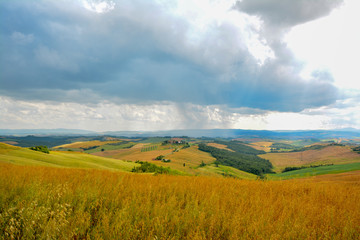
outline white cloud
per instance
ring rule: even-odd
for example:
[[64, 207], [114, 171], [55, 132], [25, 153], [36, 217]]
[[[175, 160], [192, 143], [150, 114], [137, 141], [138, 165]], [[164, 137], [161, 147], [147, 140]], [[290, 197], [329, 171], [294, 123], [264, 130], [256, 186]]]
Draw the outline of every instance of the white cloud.
[[360, 19], [359, 13], [360, 9], [360, 2], [356, 0], [349, 0], [340, 8], [335, 10], [328, 16], [293, 28], [286, 38], [286, 42], [298, 58], [302, 60], [306, 65], [302, 76], [311, 76], [312, 72], [321, 69], [325, 69], [331, 73], [337, 86], [341, 88], [348, 88], [360, 90], [360, 73], [358, 66], [360, 51], [360, 32], [357, 30]]
[[189, 47], [189, 51], [194, 52], [193, 57], [200, 56], [212, 67], [220, 67], [224, 69], [226, 65], [231, 65], [237, 62], [243, 52], [248, 50], [261, 66], [267, 59], [274, 57], [274, 53], [265, 40], [259, 34], [262, 23], [258, 17], [249, 15], [238, 11], [233, 8], [237, 0], [220, 0], [210, 1], [206, 0], [196, 1], [186, 0], [188, 1], [174, 1], [176, 8], [172, 8], [172, 14], [187, 22], [188, 27], [185, 34], [186, 39], [186, 43]]
[[340, 101], [335, 106], [312, 109], [307, 109], [299, 113], [284, 113], [245, 108], [233, 109], [218, 105], [206, 106], [191, 104], [181, 104], [169, 102], [161, 102], [143, 105], [131, 104], [116, 104], [104, 101], [97, 104], [63, 103], [14, 100], [6, 97], [0, 97], [0, 128], [26, 128], [74, 128], [98, 131], [139, 130], [161, 130], [184, 129], [212, 129], [216, 128], [227, 129], [231, 128], [246, 129], [290, 130], [309, 129], [326, 129], [348, 127], [356, 127], [360, 125], [360, 103], [354, 104], [355, 99]]
[[83, 5], [87, 10], [98, 13], [105, 13], [110, 11], [114, 9], [115, 7], [115, 2], [111, 1], [87, 0], [82, 0]]

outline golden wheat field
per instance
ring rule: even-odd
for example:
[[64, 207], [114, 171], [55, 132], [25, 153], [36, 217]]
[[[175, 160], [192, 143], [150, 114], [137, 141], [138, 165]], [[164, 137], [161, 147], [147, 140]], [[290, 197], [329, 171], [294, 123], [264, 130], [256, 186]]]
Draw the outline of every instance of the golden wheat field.
[[197, 167], [203, 162], [207, 164], [213, 163], [216, 159], [212, 157], [209, 153], [203, 152], [198, 150], [198, 146], [192, 146], [190, 147], [185, 149], [181, 149], [181, 150], [177, 152], [173, 152], [167, 155], [166, 154], [166, 158], [171, 160], [171, 162], [167, 163], [166, 163], [159, 161], [153, 161], [152, 163], [166, 167], [170, 167], [170, 168], [190, 174], [207, 174], [199, 170]]
[[323, 181], [317, 177], [313, 180], [265, 181], [238, 180], [233, 178], [197, 177], [120, 173], [101, 170], [69, 169], [12, 165], [3, 163], [0, 167], [0, 239], [360, 239], [360, 192], [359, 175], [348, 176], [347, 181]]

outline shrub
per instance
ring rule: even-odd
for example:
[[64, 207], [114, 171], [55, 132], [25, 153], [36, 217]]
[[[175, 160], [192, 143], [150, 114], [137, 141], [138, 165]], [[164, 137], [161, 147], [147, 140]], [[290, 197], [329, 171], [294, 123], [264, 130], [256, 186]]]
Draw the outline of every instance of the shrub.
[[134, 167], [132, 170], [132, 172], [140, 173], [144, 173], [147, 172], [152, 173], [152, 172], [156, 174], [167, 174], [171, 171], [170, 170], [169, 168], [165, 168], [161, 166], [158, 166], [154, 164], [147, 162], [138, 161], [136, 162], [141, 164], [142, 165], [138, 167]]
[[31, 150], [38, 151], [49, 154], [50, 153], [47, 147], [48, 146], [37, 146], [33, 147], [30, 147]]

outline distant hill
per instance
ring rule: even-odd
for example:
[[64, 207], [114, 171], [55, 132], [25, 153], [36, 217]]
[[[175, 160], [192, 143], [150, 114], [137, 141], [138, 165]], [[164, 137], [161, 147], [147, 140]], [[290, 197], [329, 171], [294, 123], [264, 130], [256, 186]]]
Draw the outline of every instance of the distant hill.
[[315, 138], [319, 139], [336, 138], [360, 138], [360, 129], [347, 128], [345, 129], [323, 130], [283, 130], [279, 131], [259, 130], [229, 129], [198, 129], [176, 130], [154, 131], [116, 131], [98, 132], [76, 129], [0, 129], [0, 136], [25, 136], [29, 135], [44, 136], [77, 136], [81, 135], [94, 136], [104, 135], [128, 137], [145, 137], [168, 136], [184, 136], [200, 138], [203, 137], [218, 138], [247, 138], [254, 139], [252, 138], [271, 139], [306, 139]]
[[58, 129], [0, 129], [0, 135], [7, 136], [11, 135], [16, 136], [39, 135], [83, 135], [96, 134], [96, 132], [86, 130], [76, 129], [64, 129], [60, 128]]
[[274, 139], [303, 139], [316, 138], [320, 139], [333, 138], [360, 138], [360, 130], [356, 129], [345, 129], [323, 130], [300, 130], [294, 131], [290, 130], [286, 131], [284, 130], [280, 131], [258, 130], [229, 129], [191, 129], [189, 130], [178, 130], [156, 131], [120, 131], [106, 132], [103, 134], [110, 135], [118, 136], [135, 137], [144, 137], [167, 136], [181, 136], [196, 137], [227, 138], [251, 138]]

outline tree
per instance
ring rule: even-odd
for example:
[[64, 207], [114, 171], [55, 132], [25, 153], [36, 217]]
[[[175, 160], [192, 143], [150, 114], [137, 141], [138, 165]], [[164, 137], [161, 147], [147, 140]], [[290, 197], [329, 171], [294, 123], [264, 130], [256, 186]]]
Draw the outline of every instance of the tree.
[[155, 160], [160, 160], [164, 159], [165, 156], [164, 155], [160, 155], [156, 157]]
[[38, 151], [48, 154], [50, 153], [48, 148], [46, 147], [48, 146], [36, 146], [34, 147], [30, 147], [31, 150]]

